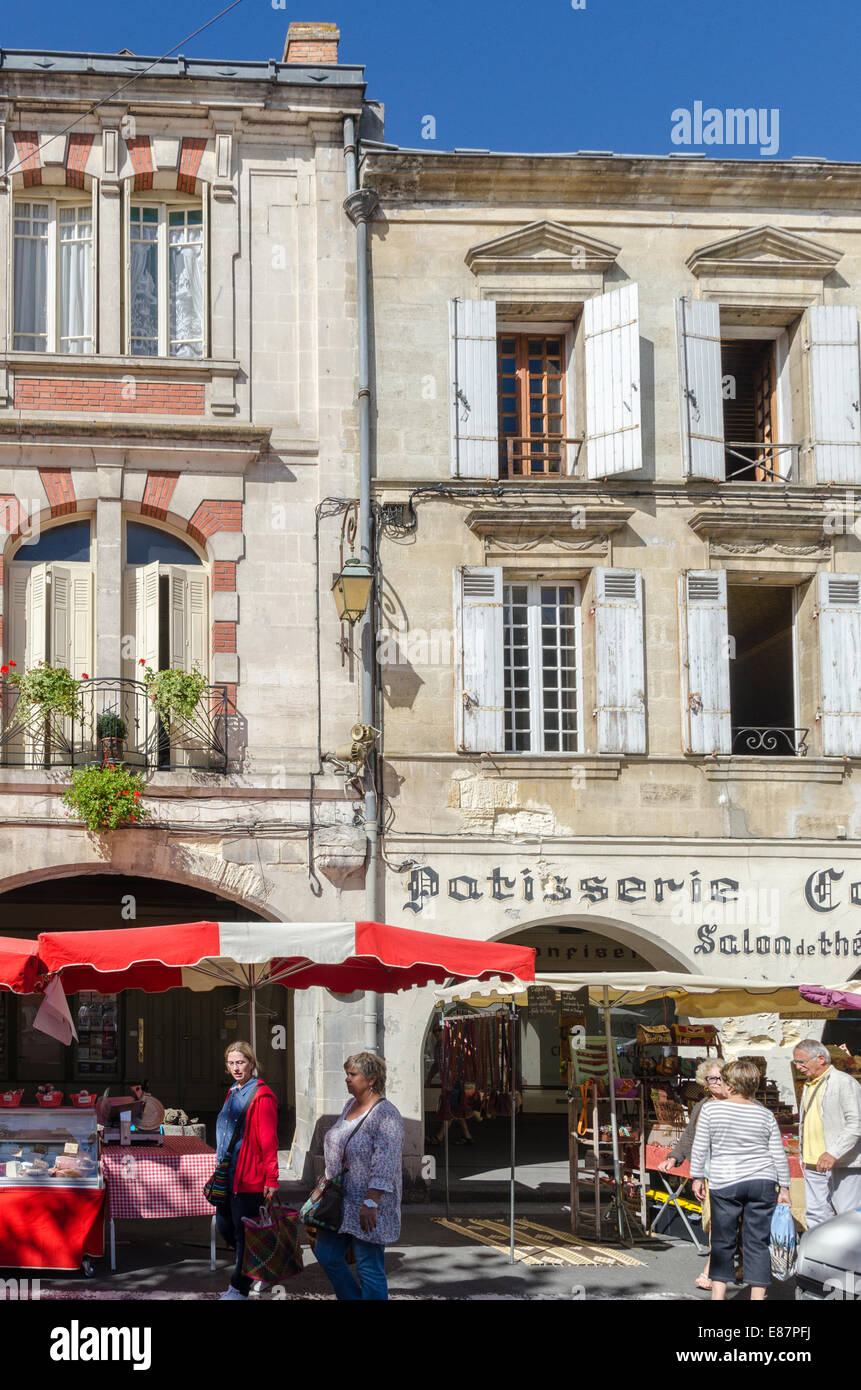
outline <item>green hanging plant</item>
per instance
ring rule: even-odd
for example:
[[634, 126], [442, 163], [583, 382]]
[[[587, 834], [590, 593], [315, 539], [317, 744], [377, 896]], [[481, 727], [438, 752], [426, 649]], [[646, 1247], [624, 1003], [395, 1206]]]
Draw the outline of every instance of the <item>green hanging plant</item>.
[[150, 813], [141, 803], [146, 785], [141, 775], [129, 771], [123, 764], [106, 763], [100, 766], [89, 767], [73, 772], [70, 786], [63, 795], [62, 799], [70, 814], [85, 822], [89, 831], [100, 832], [139, 822]]
[[192, 716], [207, 686], [206, 678], [199, 670], [185, 671], [176, 668], [154, 671], [146, 665], [143, 678], [147, 694], [162, 720], [169, 728], [172, 718], [188, 719]]
[[39, 710], [46, 715], [53, 711], [65, 716], [80, 717], [81, 709], [79, 683], [65, 667], [57, 667], [41, 662], [36, 666], [28, 669], [22, 673], [15, 671], [8, 676], [9, 683], [17, 687], [19, 694], [19, 708], [22, 713], [34, 709]]

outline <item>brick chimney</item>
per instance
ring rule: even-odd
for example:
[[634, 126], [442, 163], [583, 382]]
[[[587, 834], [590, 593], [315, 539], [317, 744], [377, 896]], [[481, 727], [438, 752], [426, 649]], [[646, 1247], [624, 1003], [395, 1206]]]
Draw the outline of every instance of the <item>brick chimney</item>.
[[337, 64], [340, 33], [336, 24], [328, 22], [291, 22], [288, 28], [282, 61], [285, 63], [310, 65], [323, 64]]

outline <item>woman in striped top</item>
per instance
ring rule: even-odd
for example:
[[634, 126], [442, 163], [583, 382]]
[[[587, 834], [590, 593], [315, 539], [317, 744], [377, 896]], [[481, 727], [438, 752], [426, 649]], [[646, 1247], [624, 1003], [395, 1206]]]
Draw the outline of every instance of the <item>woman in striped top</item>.
[[722, 1104], [706, 1106], [701, 1113], [694, 1138], [690, 1165], [694, 1192], [701, 1201], [705, 1190], [703, 1181], [708, 1163], [711, 1210], [711, 1260], [712, 1300], [725, 1300], [727, 1283], [732, 1279], [738, 1220], [741, 1216], [745, 1274], [751, 1287], [751, 1300], [763, 1300], [771, 1280], [769, 1241], [772, 1217], [776, 1203], [789, 1204], [789, 1165], [774, 1115], [753, 1099], [760, 1082], [759, 1070], [753, 1062], [739, 1061], [728, 1064], [721, 1072], [728, 1096]]

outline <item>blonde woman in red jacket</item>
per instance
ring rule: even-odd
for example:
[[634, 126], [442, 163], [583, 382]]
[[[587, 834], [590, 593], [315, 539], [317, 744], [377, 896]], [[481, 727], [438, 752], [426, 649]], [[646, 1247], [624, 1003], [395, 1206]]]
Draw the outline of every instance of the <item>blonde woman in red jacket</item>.
[[230, 1199], [216, 1207], [216, 1222], [219, 1233], [226, 1244], [236, 1250], [236, 1262], [229, 1288], [220, 1296], [224, 1300], [246, 1300], [253, 1281], [241, 1274], [246, 1234], [241, 1218], [256, 1215], [263, 1202], [278, 1190], [277, 1125], [277, 1102], [275, 1094], [260, 1078], [258, 1061], [249, 1043], [237, 1040], [225, 1050], [226, 1069], [234, 1082], [216, 1122], [217, 1157], [219, 1161], [226, 1156], [236, 1124], [240, 1121], [238, 1136], [231, 1153]]

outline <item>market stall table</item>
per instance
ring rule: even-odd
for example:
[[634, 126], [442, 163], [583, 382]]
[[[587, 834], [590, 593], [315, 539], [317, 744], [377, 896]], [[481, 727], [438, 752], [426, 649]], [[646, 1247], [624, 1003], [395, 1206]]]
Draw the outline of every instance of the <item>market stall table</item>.
[[[664, 1172], [659, 1171], [659, 1164], [664, 1161], [671, 1151], [669, 1147], [654, 1145], [646, 1145], [646, 1167], [651, 1172], [657, 1172], [661, 1182], [668, 1195], [665, 1205], [657, 1215], [651, 1227], [653, 1234], [657, 1232], [658, 1224], [665, 1210], [675, 1207], [692, 1241], [700, 1254], [708, 1253], [709, 1246], [701, 1243], [691, 1225], [684, 1208], [680, 1201], [691, 1178], [689, 1164], [686, 1160]], [[791, 1178], [801, 1178], [803, 1171], [798, 1157], [792, 1154], [787, 1154]], [[666, 1179], [671, 1176], [681, 1179], [673, 1188]]]
[[71, 1270], [82, 1267], [87, 1275], [92, 1272], [91, 1259], [103, 1256], [105, 1192], [99, 1170], [94, 1110], [51, 1106], [46, 1108], [14, 1107], [0, 1109], [0, 1268]]
[[215, 1270], [215, 1217], [213, 1208], [203, 1195], [203, 1187], [216, 1167], [216, 1151], [195, 1137], [165, 1136], [163, 1146], [139, 1145], [104, 1147], [102, 1157], [102, 1165], [107, 1194], [107, 1212], [109, 1220], [111, 1269], [116, 1270], [115, 1223], [116, 1219], [165, 1219], [203, 1215], [211, 1217], [211, 1269]]

